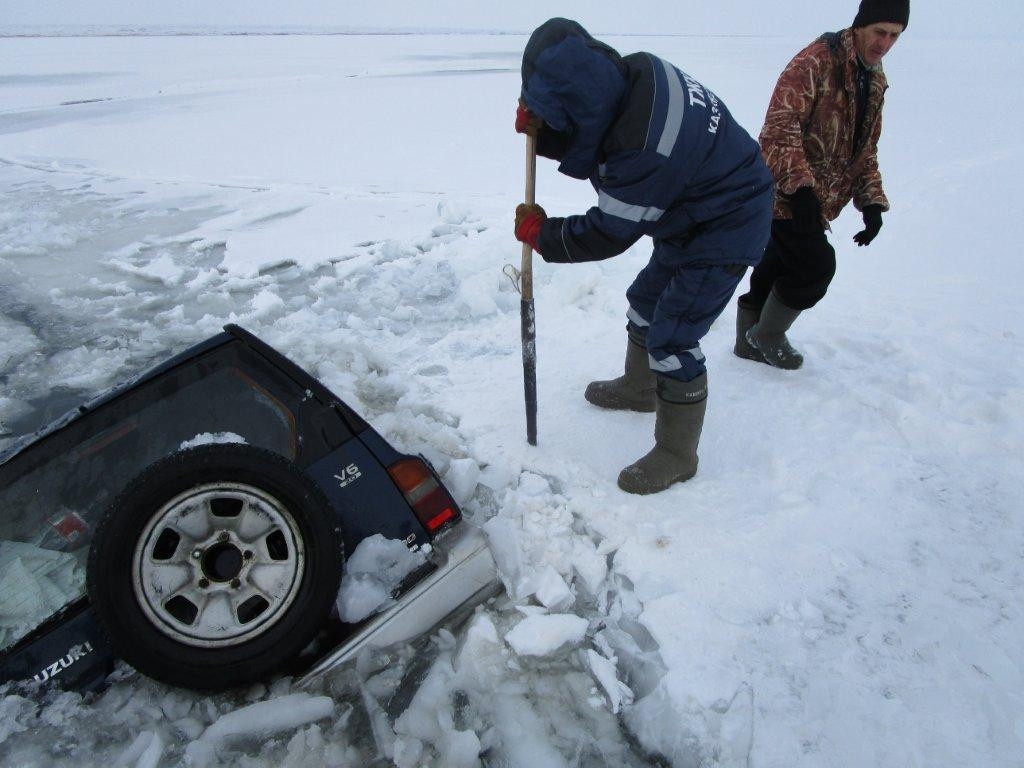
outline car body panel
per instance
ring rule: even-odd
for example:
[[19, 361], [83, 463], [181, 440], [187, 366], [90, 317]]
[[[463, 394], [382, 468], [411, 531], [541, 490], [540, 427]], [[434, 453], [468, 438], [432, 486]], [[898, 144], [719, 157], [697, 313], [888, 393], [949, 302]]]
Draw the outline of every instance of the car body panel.
[[379, 466], [378, 461], [361, 440], [351, 440], [332, 453], [306, 469], [306, 473], [313, 479], [338, 511], [346, 552], [351, 553], [364, 538], [379, 533], [386, 538], [404, 541], [411, 546], [428, 542], [427, 532], [413, 515], [375, 515], [378, 509], [406, 506], [405, 499], [386, 473], [367, 471], [368, 467]]

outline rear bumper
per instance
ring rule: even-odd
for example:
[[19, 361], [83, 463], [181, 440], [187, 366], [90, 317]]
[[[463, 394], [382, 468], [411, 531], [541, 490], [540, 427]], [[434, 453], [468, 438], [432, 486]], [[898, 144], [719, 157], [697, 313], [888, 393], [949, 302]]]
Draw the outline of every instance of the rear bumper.
[[501, 584], [496, 571], [495, 563], [482, 532], [473, 525], [463, 522], [433, 543], [435, 557], [439, 560], [438, 567], [399, 598], [394, 605], [371, 619], [356, 633], [322, 659], [297, 681], [300, 686], [306, 685], [319, 676], [351, 659], [364, 648], [381, 648], [412, 639], [431, 630], [459, 609], [476, 605], [499, 591]]

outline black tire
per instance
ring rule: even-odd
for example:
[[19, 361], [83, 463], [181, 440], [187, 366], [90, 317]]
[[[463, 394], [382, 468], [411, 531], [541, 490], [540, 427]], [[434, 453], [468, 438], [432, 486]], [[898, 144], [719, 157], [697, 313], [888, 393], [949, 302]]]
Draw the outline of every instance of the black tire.
[[264, 679], [279, 670], [312, 640], [330, 613], [339, 587], [344, 560], [341, 535], [328, 500], [312, 480], [293, 463], [273, 452], [240, 444], [216, 444], [185, 450], [160, 460], [141, 473], [115, 498], [96, 530], [88, 558], [87, 587], [92, 610], [115, 652], [141, 673], [173, 685], [202, 690], [222, 690]]

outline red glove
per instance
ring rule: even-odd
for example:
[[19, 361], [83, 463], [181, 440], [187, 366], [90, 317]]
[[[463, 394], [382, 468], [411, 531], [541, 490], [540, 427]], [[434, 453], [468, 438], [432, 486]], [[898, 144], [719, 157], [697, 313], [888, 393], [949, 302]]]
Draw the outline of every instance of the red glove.
[[521, 98], [516, 112], [515, 127], [516, 132], [536, 136], [541, 127], [543, 127], [543, 120], [528, 110]]
[[517, 206], [515, 216], [515, 235], [516, 239], [529, 245], [535, 252], [540, 253], [537, 243], [542, 225], [546, 218], [546, 213], [542, 207], [535, 204], [522, 203]]

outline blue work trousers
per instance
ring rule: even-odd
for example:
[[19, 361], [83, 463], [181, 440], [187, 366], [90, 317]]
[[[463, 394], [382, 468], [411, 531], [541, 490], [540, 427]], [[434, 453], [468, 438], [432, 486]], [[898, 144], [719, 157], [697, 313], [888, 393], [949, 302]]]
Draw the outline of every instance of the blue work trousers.
[[626, 293], [630, 307], [627, 316], [631, 324], [642, 333], [646, 330], [646, 344], [652, 371], [682, 381], [691, 381], [706, 372], [705, 358], [700, 348], [700, 342], [716, 319], [724, 310], [747, 269], [746, 264], [722, 264], [690, 258], [686, 248], [669, 241], [657, 241], [649, 264], [639, 273]]

